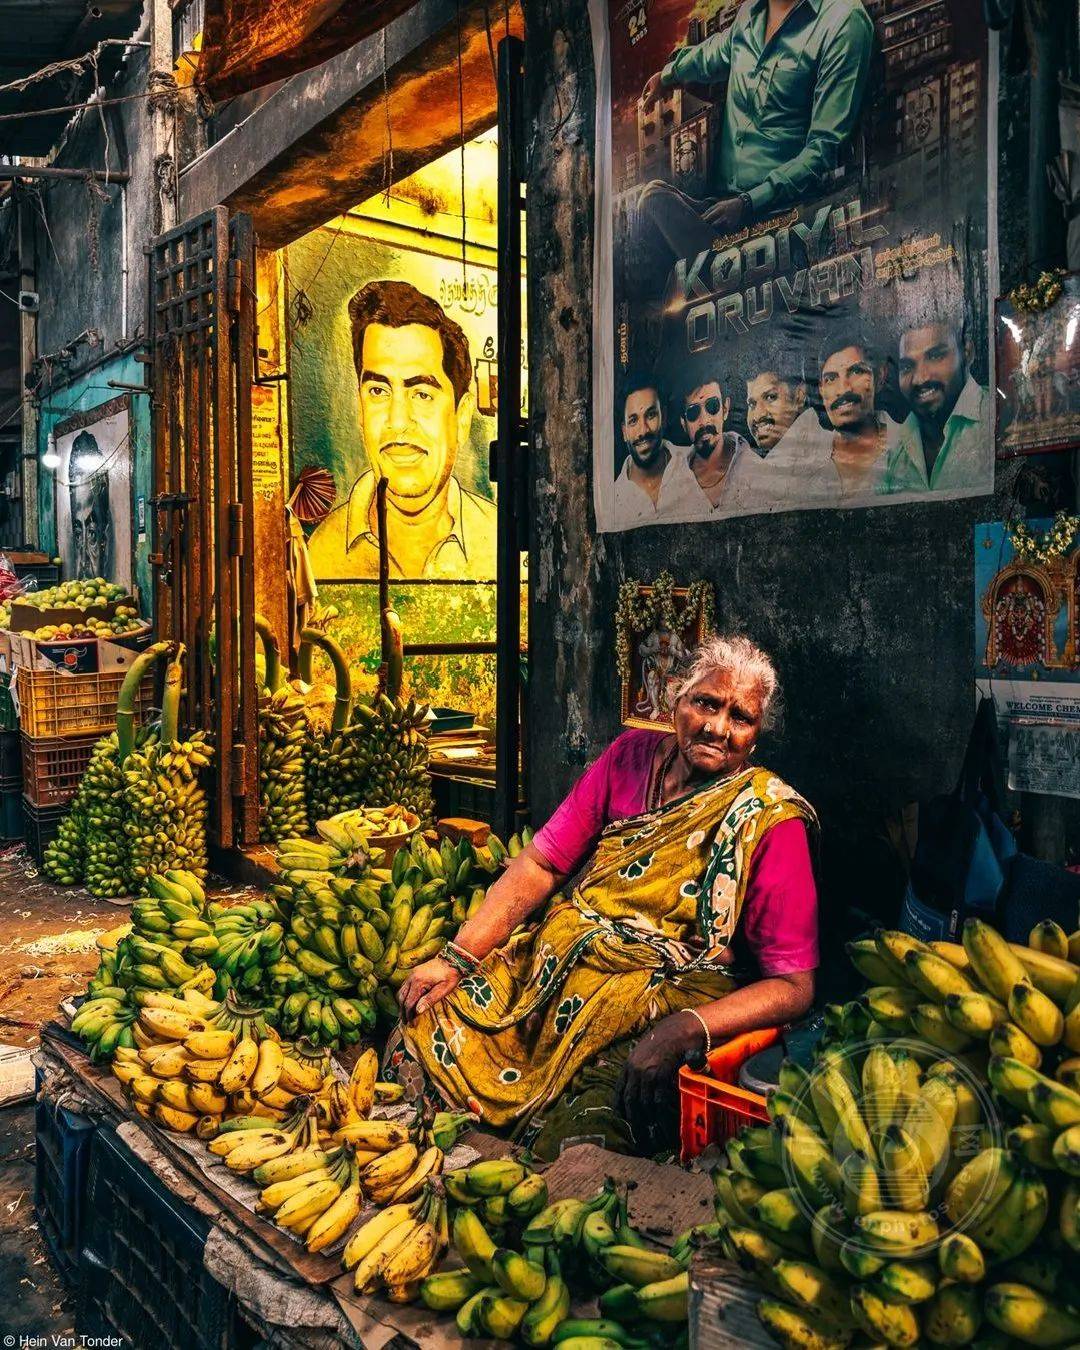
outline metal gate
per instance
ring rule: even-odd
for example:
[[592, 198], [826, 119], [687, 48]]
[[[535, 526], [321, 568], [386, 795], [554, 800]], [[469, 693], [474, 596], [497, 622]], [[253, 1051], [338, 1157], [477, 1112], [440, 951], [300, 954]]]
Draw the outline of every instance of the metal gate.
[[211, 733], [216, 747], [210, 838], [220, 849], [253, 845], [258, 838], [258, 765], [254, 611], [255, 601], [251, 442], [251, 387], [254, 370], [255, 298], [254, 236], [250, 218], [218, 207], [156, 238], [150, 247], [149, 331], [153, 356], [154, 445], [153, 548], [156, 617], [159, 636], [185, 644], [187, 653], [185, 701], [186, 725]]

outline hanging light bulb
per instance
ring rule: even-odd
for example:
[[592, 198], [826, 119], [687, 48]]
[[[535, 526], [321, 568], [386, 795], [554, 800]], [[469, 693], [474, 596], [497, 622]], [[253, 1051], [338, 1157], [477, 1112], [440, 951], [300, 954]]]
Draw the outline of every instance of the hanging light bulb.
[[56, 450], [55, 436], [50, 432], [47, 438], [47, 445], [46, 450], [41, 459], [42, 466], [50, 470], [54, 470], [60, 467], [61, 460], [59, 455]]

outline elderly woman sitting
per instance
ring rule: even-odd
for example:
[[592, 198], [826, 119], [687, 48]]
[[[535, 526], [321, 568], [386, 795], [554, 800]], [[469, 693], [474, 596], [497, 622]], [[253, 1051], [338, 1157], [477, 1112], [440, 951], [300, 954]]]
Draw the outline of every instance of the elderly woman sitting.
[[[746, 638], [716, 638], [704, 643], [676, 697], [673, 732], [638, 730], [623, 733], [584, 775], [532, 843], [514, 860], [442, 955], [418, 967], [399, 991], [405, 1018], [404, 1047], [445, 1099], [478, 1112], [489, 1126], [508, 1128], [550, 1157], [570, 1134], [600, 1136], [611, 1146], [651, 1151], [670, 1141], [677, 1070], [689, 1057], [739, 1033], [796, 1019], [812, 1005], [817, 954], [816, 896], [807, 835], [816, 825], [813, 809], [773, 773], [748, 762], [777, 697], [777, 675], [769, 658]], [[548, 900], [581, 869], [570, 899]], [[539, 924], [517, 932], [541, 910]]]

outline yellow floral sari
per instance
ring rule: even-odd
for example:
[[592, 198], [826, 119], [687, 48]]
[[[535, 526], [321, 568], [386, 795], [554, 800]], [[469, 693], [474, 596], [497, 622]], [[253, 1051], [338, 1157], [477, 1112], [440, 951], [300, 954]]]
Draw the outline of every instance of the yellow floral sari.
[[813, 808], [765, 768], [748, 768], [731, 777], [713, 781], [665, 807], [608, 826], [571, 899], [551, 906], [535, 928], [516, 934], [448, 997], [404, 1028], [405, 1047], [444, 1099], [475, 1111], [492, 1127], [524, 1126], [557, 1099], [580, 1069], [615, 1042], [635, 1035], [669, 1013], [718, 999], [734, 986], [733, 973], [723, 960], [738, 922], [755, 849], [769, 828], [793, 816], [815, 824]]

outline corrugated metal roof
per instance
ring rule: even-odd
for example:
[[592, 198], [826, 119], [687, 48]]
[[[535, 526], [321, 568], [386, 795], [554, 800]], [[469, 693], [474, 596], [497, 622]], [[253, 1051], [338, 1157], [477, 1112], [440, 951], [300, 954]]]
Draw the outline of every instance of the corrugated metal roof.
[[[130, 39], [138, 28], [144, 0], [0, 0], [0, 86], [19, 80], [52, 63], [76, 57], [92, 50], [103, 39]], [[67, 70], [20, 91], [0, 92], [0, 117], [81, 101], [92, 89], [92, 76]], [[0, 122], [0, 154], [29, 156], [46, 154], [71, 115], [65, 113], [47, 117], [28, 117]], [[122, 57], [122, 47], [106, 47], [99, 60], [99, 73], [103, 83], [114, 75]]]

